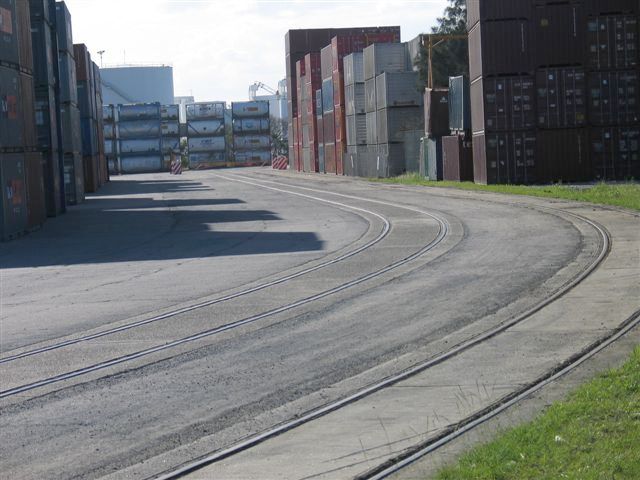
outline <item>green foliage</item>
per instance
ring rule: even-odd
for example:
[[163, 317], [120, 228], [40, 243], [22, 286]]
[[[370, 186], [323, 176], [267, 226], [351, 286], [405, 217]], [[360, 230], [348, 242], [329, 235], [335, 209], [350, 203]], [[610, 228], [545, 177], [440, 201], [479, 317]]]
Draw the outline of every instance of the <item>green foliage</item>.
[[621, 368], [601, 376], [577, 390], [565, 401], [554, 404], [546, 412], [533, 422], [513, 429], [504, 433], [495, 441], [477, 448], [463, 456], [458, 464], [442, 470], [438, 476], [439, 480], [557, 479], [562, 478], [578, 480], [621, 479], [640, 479], [640, 348], [636, 348], [632, 358]]
[[[432, 50], [433, 54], [432, 65], [433, 65], [434, 87], [448, 88], [448, 78], [452, 76], [469, 75], [468, 60], [468, 41], [464, 40], [448, 40], [440, 44]], [[443, 17], [438, 18], [436, 26], [432, 28], [432, 33], [442, 35], [466, 35], [466, 0], [449, 0], [449, 4], [446, 8]], [[416, 63], [419, 68], [420, 80], [423, 86], [427, 87], [428, 79], [428, 56], [427, 49], [423, 47]]]
[[565, 185], [530, 186], [516, 185], [479, 185], [468, 182], [463, 183], [455, 182], [440, 182], [430, 181], [417, 174], [409, 174], [389, 179], [373, 180], [388, 183], [393, 183], [409, 185], [420, 185], [434, 187], [447, 187], [468, 190], [482, 191], [516, 195], [525, 195], [539, 197], [555, 198], [599, 204], [617, 206], [636, 210], [640, 210], [640, 183], [607, 184], [603, 183], [582, 187], [576, 187]]
[[270, 121], [272, 144], [272, 148], [274, 156], [281, 155], [288, 155], [288, 144], [287, 133], [288, 125], [286, 121], [272, 116]]

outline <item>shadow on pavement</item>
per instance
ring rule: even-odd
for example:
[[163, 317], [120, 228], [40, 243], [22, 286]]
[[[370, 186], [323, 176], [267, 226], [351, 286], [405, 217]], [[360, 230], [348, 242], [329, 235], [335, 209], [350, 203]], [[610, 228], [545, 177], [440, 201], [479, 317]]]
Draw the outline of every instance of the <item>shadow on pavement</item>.
[[[323, 243], [314, 232], [267, 231], [268, 225], [282, 220], [276, 213], [266, 210], [248, 210], [241, 199], [194, 198], [162, 200], [136, 195], [152, 193], [201, 190], [199, 183], [170, 181], [154, 182], [117, 181], [112, 183], [100, 194], [89, 197], [84, 205], [71, 208], [67, 214], [48, 221], [41, 230], [16, 241], [2, 244], [0, 251], [0, 269], [6, 269], [93, 264], [203, 258], [221, 256], [237, 256], [318, 251], [323, 249]], [[121, 191], [129, 189], [136, 197], [129, 197]], [[235, 205], [235, 209], [223, 208]]]

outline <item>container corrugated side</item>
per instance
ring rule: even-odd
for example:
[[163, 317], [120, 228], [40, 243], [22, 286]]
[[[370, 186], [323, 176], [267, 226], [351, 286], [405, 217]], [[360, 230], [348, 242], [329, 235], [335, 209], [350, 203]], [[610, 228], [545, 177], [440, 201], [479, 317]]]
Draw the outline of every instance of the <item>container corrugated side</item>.
[[426, 89], [424, 95], [425, 129], [425, 134], [428, 136], [440, 137], [449, 134], [449, 93], [448, 89]]
[[376, 78], [372, 78], [365, 82], [365, 107], [366, 113], [375, 112], [377, 109], [377, 97], [376, 82]]
[[396, 73], [383, 73], [376, 78], [376, 101], [377, 109], [396, 107], [419, 106], [423, 106], [423, 97], [418, 87], [419, 78], [417, 72], [400, 72]]
[[377, 76], [384, 72], [389, 72], [389, 73], [406, 71], [407, 67], [407, 52], [405, 44], [393, 43], [387, 43], [383, 44], [373, 44], [364, 49], [364, 71], [365, 81]]
[[344, 58], [344, 72], [345, 86], [348, 86], [360, 83], [364, 83], [364, 57], [362, 52], [357, 52], [349, 55]]
[[366, 114], [360, 114], [356, 115], [351, 115], [346, 117], [346, 124], [347, 146], [367, 145], [367, 119]]
[[587, 67], [598, 70], [611, 69], [625, 69], [637, 67], [639, 63], [638, 40], [639, 34], [638, 25], [639, 21], [637, 15], [613, 15], [611, 16], [600, 16], [588, 19], [587, 26]]
[[19, 42], [16, 10], [16, 6], [15, 2], [4, 2], [0, 7], [0, 15], [3, 20], [0, 26], [0, 61], [16, 66], [20, 64], [18, 43]]
[[405, 132], [419, 130], [424, 132], [424, 117], [423, 110], [419, 107], [404, 107], [400, 108], [392, 108], [380, 110], [376, 112], [377, 118], [376, 124], [377, 130], [377, 140], [379, 144], [388, 143], [403, 142], [405, 138]]

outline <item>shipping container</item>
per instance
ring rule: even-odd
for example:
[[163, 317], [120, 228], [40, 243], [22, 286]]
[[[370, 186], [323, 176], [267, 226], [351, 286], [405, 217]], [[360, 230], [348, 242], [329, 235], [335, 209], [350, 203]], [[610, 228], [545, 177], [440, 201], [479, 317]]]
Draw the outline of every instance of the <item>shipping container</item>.
[[471, 141], [460, 135], [448, 136], [442, 138], [443, 164], [443, 180], [447, 181], [466, 182], [471, 182], [474, 180], [473, 173], [473, 161]]
[[439, 137], [449, 134], [449, 93], [448, 89], [429, 89], [427, 88], [424, 93], [424, 98], [425, 132], [426, 136]]
[[150, 173], [163, 171], [164, 161], [163, 156], [159, 154], [155, 155], [143, 156], [120, 156], [121, 174], [127, 174]]
[[118, 105], [118, 118], [119, 122], [125, 122], [146, 120], [158, 120], [160, 117], [160, 103], [142, 103], [138, 104]]
[[442, 141], [442, 137], [423, 137], [421, 144], [421, 155], [420, 174], [432, 181], [439, 181], [443, 180], [443, 164]]
[[133, 154], [161, 153], [161, 142], [159, 138], [150, 138], [148, 139], [138, 139], [120, 140], [119, 145], [119, 150], [122, 155]]
[[473, 136], [473, 151], [474, 179], [476, 183], [487, 184], [527, 184], [545, 181], [543, 170], [537, 164], [537, 137], [535, 131], [524, 131], [520, 132], [501, 132], [487, 133]]
[[89, 82], [91, 77], [91, 72], [92, 66], [91, 57], [89, 52], [85, 44], [74, 44], [73, 47], [74, 57], [76, 65], [76, 79], [78, 83], [83, 82]]
[[394, 107], [423, 106], [423, 96], [420, 92], [419, 83], [419, 76], [417, 72], [401, 72], [399, 73], [384, 73], [378, 76], [375, 81], [376, 89], [376, 101], [377, 109], [391, 108]]
[[225, 138], [222, 136], [217, 136], [215, 137], [189, 137], [188, 144], [189, 152], [192, 153], [215, 152], [220, 151], [224, 152], [226, 149]]
[[180, 139], [179, 137], [167, 137], [163, 136], [161, 140], [161, 151], [165, 154], [172, 153], [170, 152], [176, 153], [180, 153], [181, 150]]
[[627, 180], [640, 178], [640, 127], [636, 125], [626, 127], [602, 127], [592, 128], [590, 134], [590, 151], [595, 177], [600, 180]]
[[235, 155], [235, 160], [236, 164], [240, 164], [248, 166], [258, 166], [270, 164], [272, 159], [270, 150], [256, 150], [254, 151], [249, 151], [237, 152]]
[[345, 87], [345, 110], [347, 116], [366, 113], [366, 105], [365, 84], [361, 83], [357, 83]]
[[585, 0], [586, 8], [588, 14], [593, 15], [611, 14], [630, 13], [638, 15], [640, 12], [640, 4], [635, 0]]
[[576, 1], [564, 3], [547, 3], [543, 6], [536, 7], [536, 40], [537, 48], [535, 49], [536, 67], [546, 67], [576, 65], [583, 65], [585, 58], [585, 18], [584, 3]]
[[527, 129], [535, 128], [536, 123], [535, 98], [536, 94], [534, 78], [530, 76], [519, 76], [515, 77], [503, 77], [481, 78], [471, 84], [471, 104], [475, 106], [472, 110], [472, 129], [474, 133], [485, 131], [497, 131]]
[[225, 102], [203, 102], [201, 103], [190, 104], [186, 105], [186, 110], [187, 120], [204, 119], [224, 119], [225, 106]]
[[31, 75], [33, 74], [33, 62], [34, 64], [31, 31], [31, 23], [30, 18], [29, 5], [27, 1], [18, 1], [15, 3], [16, 7], [16, 13], [17, 31], [19, 60], [18, 62], [22, 71]]
[[25, 149], [32, 150], [37, 147], [38, 141], [35, 119], [35, 104], [33, 76], [22, 73], [20, 75], [21, 105], [21, 109], [23, 117], [23, 125], [24, 131], [23, 140]]
[[465, 132], [471, 129], [471, 114], [470, 91], [469, 79], [463, 75], [456, 77], [450, 77], [449, 82], [449, 127], [451, 131]]
[[189, 168], [192, 170], [226, 167], [226, 159], [225, 152], [221, 151], [216, 152], [189, 153]]
[[406, 131], [403, 142], [405, 165], [406, 173], [418, 173], [420, 169], [420, 143], [421, 139], [424, 134], [424, 129], [408, 131]]
[[61, 1], [57, 1], [55, 5], [56, 11], [56, 28], [58, 48], [60, 52], [66, 52], [73, 57], [73, 44], [72, 25], [71, 16], [65, 2]]
[[589, 19], [587, 29], [587, 66], [597, 70], [610, 69], [625, 69], [637, 67], [639, 63], [638, 52], [638, 17], [629, 15], [618, 15], [614, 16], [602, 16]]
[[407, 71], [419, 72], [420, 67], [419, 64], [421, 58], [422, 52], [424, 48], [423, 45], [426, 35], [420, 34], [418, 36], [411, 40], [405, 43], [405, 45], [407, 52]]
[[536, 79], [537, 90], [538, 124], [539, 128], [561, 128], [580, 127], [587, 124], [586, 79], [584, 69], [568, 67], [553, 69], [542, 69], [537, 72]]
[[106, 141], [107, 140], [112, 140], [117, 138], [116, 131], [117, 128], [115, 124], [105, 123], [103, 126], [103, 135]]
[[376, 159], [377, 175], [378, 178], [389, 178], [398, 176], [406, 173], [406, 163], [404, 155], [404, 144], [378, 144], [378, 151]]
[[44, 171], [43, 158], [41, 152], [28, 152], [24, 154], [25, 164], [25, 172], [27, 199], [27, 228], [32, 229], [41, 225], [45, 222], [47, 215], [44, 182]]
[[346, 117], [346, 124], [347, 146], [367, 145], [367, 119], [366, 114], [360, 114], [356, 115], [350, 115]]
[[102, 110], [102, 114], [104, 122], [107, 123], [111, 123], [115, 122], [115, 110], [116, 112], [114, 105], [104, 105]]
[[25, 160], [24, 153], [0, 153], [0, 180], [3, 187], [1, 191], [2, 199], [0, 203], [1, 210], [0, 217], [0, 240], [8, 240], [22, 233], [27, 226], [27, 199], [25, 169]]
[[601, 72], [594, 72], [589, 75], [589, 117], [593, 125], [640, 125], [640, 84], [638, 71], [629, 71]]
[[179, 121], [179, 115], [180, 109], [179, 105], [162, 105], [160, 108], [160, 116], [162, 120], [170, 120]]
[[329, 41], [320, 51], [321, 57], [321, 77], [323, 81], [327, 80], [332, 78], [333, 72], [333, 68], [332, 47]]
[[18, 43], [19, 41], [16, 9], [16, 5], [14, 1], [4, 1], [0, 6], [0, 18], [2, 18], [2, 22], [0, 22], [0, 63], [18, 68], [20, 60]]
[[59, 81], [59, 97], [61, 103], [69, 103], [74, 105], [78, 105], [77, 85], [75, 61], [72, 55], [66, 51], [60, 51], [58, 55]]
[[377, 101], [376, 94], [377, 96], [376, 82], [376, 78], [371, 78], [373, 79], [368, 79], [365, 83], [365, 109], [366, 113], [376, 112], [377, 108]]
[[188, 122], [188, 137], [196, 137], [201, 136], [206, 137], [224, 135], [225, 124], [224, 119], [212, 119], [210, 120], [194, 120]]
[[373, 112], [369, 112], [365, 114], [366, 120], [366, 145], [378, 145], [378, 112], [374, 111]]
[[97, 192], [100, 186], [99, 178], [98, 163], [98, 155], [83, 155], [84, 183], [86, 193], [93, 193]]
[[48, 87], [55, 85], [55, 75], [53, 62], [54, 60], [51, 28], [49, 24], [43, 21], [36, 21], [32, 23], [31, 29], [34, 61], [34, 84], [38, 87]]
[[162, 121], [160, 127], [161, 133], [161, 137], [179, 137], [180, 125], [177, 121]]
[[[160, 137], [161, 128], [159, 119], [154, 120], [143, 120], [119, 122], [117, 127], [118, 137], [121, 139], [135, 139], [158, 138]], [[105, 132], [105, 138], [109, 138], [106, 131]]]
[[232, 114], [233, 118], [252, 118], [269, 117], [269, 101], [257, 101], [237, 102], [232, 102]]
[[17, 70], [0, 66], [0, 97], [2, 100], [2, 111], [0, 115], [0, 151], [17, 149], [21, 150], [24, 146], [25, 141], [24, 136], [24, 112], [22, 111], [20, 74]]
[[47, 151], [42, 153], [43, 157], [43, 169], [46, 207], [47, 211], [47, 216], [52, 217], [60, 215], [64, 210], [62, 186], [62, 179], [60, 173], [61, 158], [57, 150]]
[[67, 205], [76, 205], [82, 203], [84, 200], [84, 169], [81, 155], [78, 151], [77, 153], [65, 153], [63, 157], [64, 181], [64, 191]]
[[62, 132], [62, 139], [63, 153], [67, 154], [68, 153], [72, 154], [76, 153], [80, 154], [82, 148], [81, 127], [81, 122], [79, 109], [75, 106], [71, 104], [61, 105], [60, 113]]
[[322, 87], [322, 95], [323, 113], [333, 112], [334, 106], [333, 100], [334, 96], [334, 89], [333, 82], [332, 78], [323, 80]]
[[237, 150], [271, 150], [271, 135], [243, 135], [241, 136], [233, 136], [233, 147]]
[[407, 68], [407, 52], [405, 44], [396, 43], [372, 44], [364, 49], [364, 72], [365, 80], [369, 80], [383, 73], [405, 72]]
[[[377, 111], [377, 118], [376, 122], [377, 134], [377, 143], [381, 144], [386, 143], [404, 142], [406, 132], [419, 130], [424, 132], [424, 115], [423, 110], [419, 107], [399, 107], [380, 110]], [[367, 115], [367, 123], [369, 118]]]
[[526, 74], [533, 71], [533, 52], [529, 21], [519, 19], [480, 23], [474, 26], [469, 33], [469, 53], [470, 75], [471, 81], [483, 76], [514, 74]]
[[81, 125], [81, 133], [82, 147], [81, 151], [84, 156], [88, 156], [97, 155], [98, 151], [97, 122], [97, 121], [91, 118], [82, 118], [80, 123]]
[[494, 20], [523, 19], [532, 19], [532, 8], [533, 4], [532, 0], [467, 0], [467, 24], [469, 29], [481, 21]]
[[536, 152], [537, 167], [538, 171], [537, 175], [540, 180], [546, 182], [572, 182], [587, 181], [593, 179], [593, 170], [589, 153], [588, 142], [588, 129], [568, 129], [539, 131], [538, 136]]
[[345, 86], [348, 86], [356, 84], [361, 84], [365, 82], [364, 75], [364, 57], [362, 52], [357, 52], [349, 55], [344, 58], [344, 72]]

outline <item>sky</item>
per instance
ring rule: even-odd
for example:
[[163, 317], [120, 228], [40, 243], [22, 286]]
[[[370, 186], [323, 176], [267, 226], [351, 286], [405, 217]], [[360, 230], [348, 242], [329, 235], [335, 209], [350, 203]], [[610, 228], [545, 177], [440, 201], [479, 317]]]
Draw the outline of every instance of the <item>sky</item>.
[[195, 96], [197, 101], [217, 100], [238, 101], [247, 99], [249, 86], [257, 80], [276, 89], [279, 80], [285, 77], [285, 60], [284, 37], [288, 29], [357, 27], [391, 25], [401, 25], [403, 41], [410, 40], [420, 33], [428, 32], [445, 9], [447, 0], [241, 0], [65, 0], [72, 16], [74, 43], [85, 43], [92, 55], [93, 60], [100, 65], [98, 51], [105, 50], [102, 59], [104, 67], [124, 64], [164, 64], [173, 66], [175, 94]]

